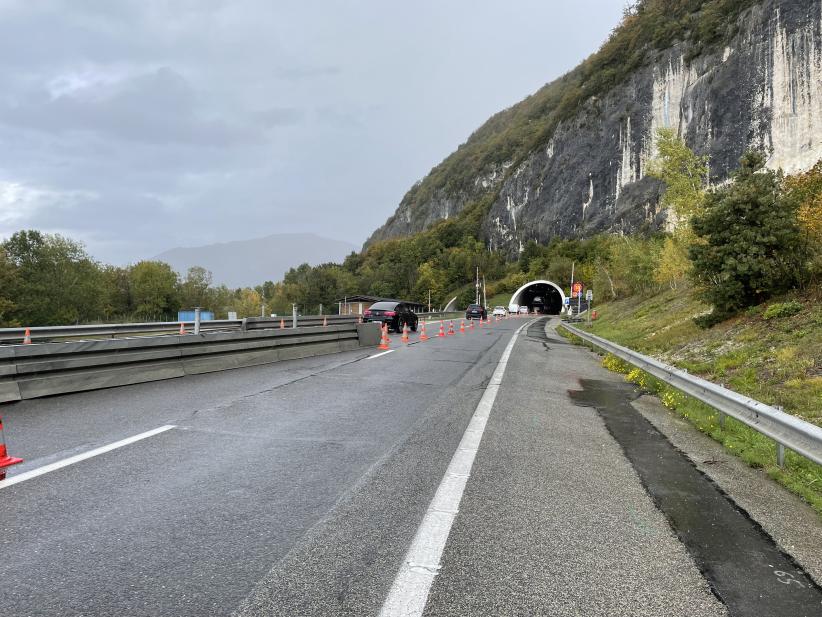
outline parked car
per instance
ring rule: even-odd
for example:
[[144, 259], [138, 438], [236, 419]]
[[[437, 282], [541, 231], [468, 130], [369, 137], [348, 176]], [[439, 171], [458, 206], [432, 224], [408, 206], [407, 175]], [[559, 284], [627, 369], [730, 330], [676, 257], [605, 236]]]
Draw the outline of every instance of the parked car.
[[528, 314], [529, 312], [529, 310], [527, 306], [523, 305], [519, 307], [519, 314]]
[[505, 316], [507, 315], [507, 311], [505, 307], [501, 306], [495, 306], [493, 310], [492, 315], [497, 316]]
[[470, 320], [473, 319], [487, 319], [487, 310], [482, 306], [478, 304], [470, 304], [466, 310], [466, 319]]
[[397, 332], [402, 332], [404, 325], [408, 325], [411, 331], [417, 332], [419, 318], [407, 305], [401, 302], [395, 302], [386, 301], [375, 303], [368, 309], [363, 312], [363, 322], [375, 322], [387, 324], [388, 328]]

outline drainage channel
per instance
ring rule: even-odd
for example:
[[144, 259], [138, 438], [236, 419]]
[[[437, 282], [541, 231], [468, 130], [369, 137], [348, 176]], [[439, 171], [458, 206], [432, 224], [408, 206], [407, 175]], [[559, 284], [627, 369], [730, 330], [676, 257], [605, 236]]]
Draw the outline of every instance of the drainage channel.
[[630, 385], [594, 380], [580, 380], [582, 390], [568, 392], [577, 405], [596, 408], [607, 428], [620, 445], [658, 508], [662, 511], [708, 581], [712, 590], [726, 606], [732, 616], [753, 616], [808, 617], [822, 615], [822, 590], [791, 557], [782, 552], [769, 535], [703, 474], [629, 403], [636, 397], [636, 390]]

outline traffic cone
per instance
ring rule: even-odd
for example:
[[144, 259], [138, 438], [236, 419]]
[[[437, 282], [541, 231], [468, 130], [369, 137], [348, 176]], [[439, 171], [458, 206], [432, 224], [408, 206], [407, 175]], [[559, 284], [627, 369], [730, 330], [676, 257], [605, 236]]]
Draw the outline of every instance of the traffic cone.
[[455, 334], [454, 326], [452, 321], [453, 320], [449, 321], [449, 327], [447, 335], [450, 336], [456, 335]]
[[186, 332], [183, 321], [180, 324], [179, 334], [181, 335], [185, 335], [186, 333]]
[[280, 329], [285, 329], [285, 324], [284, 319], [281, 319], [280, 324]]
[[323, 316], [323, 327], [327, 327], [327, 317], [325, 316]]
[[28, 326], [25, 330], [23, 344], [32, 344], [30, 329]]
[[442, 321], [440, 321], [440, 325], [439, 332], [437, 336], [440, 337], [444, 337], [446, 336], [444, 328], [444, 322]]
[[388, 346], [389, 340], [387, 334], [387, 326], [384, 325], [381, 330], [382, 330], [381, 342], [378, 348], [382, 350], [389, 350], [389, 344]]
[[480, 328], [482, 328], [484, 325], [482, 318], [480, 318], [479, 323]]
[[409, 334], [408, 325], [404, 323], [401, 339], [403, 343], [409, 343]]
[[465, 328], [464, 320], [461, 320], [460, 330], [459, 328], [459, 330], [461, 334], [465, 334], [466, 331]]
[[421, 330], [419, 338], [420, 341], [424, 341], [428, 340], [429, 337], [427, 336], [426, 329], [426, 322], [422, 320], [421, 325]]
[[474, 320], [469, 320], [469, 329], [473, 331], [475, 328], [474, 324]]
[[0, 417], [0, 480], [5, 478], [5, 468], [16, 464], [22, 463], [23, 459], [12, 457], [8, 455], [6, 448], [3, 430], [2, 417]]

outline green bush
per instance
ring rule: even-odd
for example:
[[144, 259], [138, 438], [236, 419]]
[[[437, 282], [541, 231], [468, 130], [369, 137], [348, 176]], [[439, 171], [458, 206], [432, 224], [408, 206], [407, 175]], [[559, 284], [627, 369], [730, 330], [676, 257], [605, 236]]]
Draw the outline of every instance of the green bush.
[[763, 319], [767, 320], [788, 317], [798, 314], [802, 310], [803, 305], [795, 300], [783, 303], [778, 303], [769, 305], [763, 314]]

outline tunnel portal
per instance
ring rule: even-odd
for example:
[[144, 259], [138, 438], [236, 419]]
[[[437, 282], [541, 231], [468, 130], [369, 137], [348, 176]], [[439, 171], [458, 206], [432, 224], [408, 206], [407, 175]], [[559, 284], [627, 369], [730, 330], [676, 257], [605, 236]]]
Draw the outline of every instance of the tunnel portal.
[[521, 306], [527, 306], [530, 313], [534, 312], [555, 315], [561, 313], [565, 300], [565, 295], [560, 286], [550, 281], [544, 280], [537, 280], [525, 284], [514, 293], [509, 304], [509, 310], [513, 312]]

